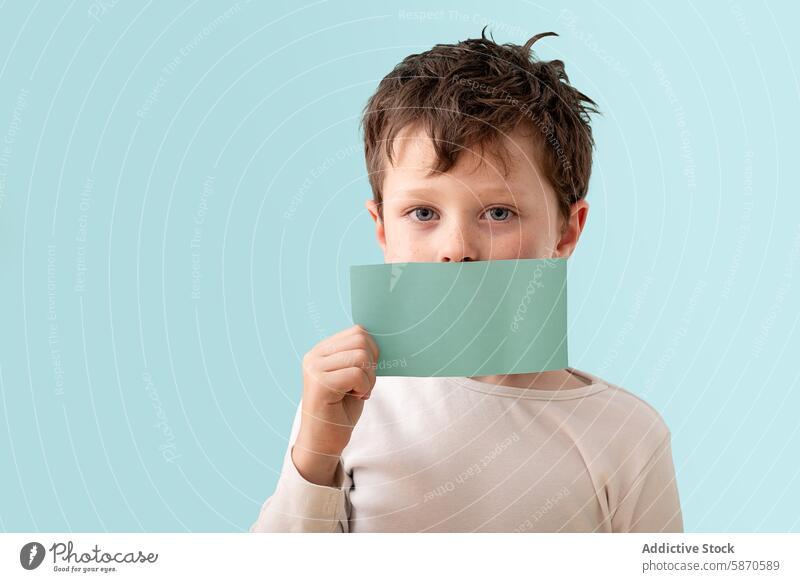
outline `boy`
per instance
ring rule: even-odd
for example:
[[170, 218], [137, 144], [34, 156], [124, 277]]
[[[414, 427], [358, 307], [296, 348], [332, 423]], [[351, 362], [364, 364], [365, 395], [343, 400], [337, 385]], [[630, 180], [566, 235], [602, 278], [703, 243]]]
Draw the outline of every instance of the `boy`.
[[[304, 386], [275, 493], [267, 499], [250, 531], [370, 532], [682, 532], [683, 524], [671, 452], [671, 434], [659, 413], [636, 395], [572, 367], [536, 373], [474, 377], [375, 377], [378, 347], [367, 331], [356, 324], [318, 343], [303, 359]], [[585, 224], [593, 142], [588, 113], [596, 111], [594, 102], [570, 86], [561, 61], [540, 61], [531, 56], [532, 43], [551, 32], [534, 36], [523, 46], [497, 43], [482, 36], [406, 57], [381, 83], [367, 104], [363, 119], [366, 160], [374, 199], [366, 201], [386, 263], [418, 261], [479, 261], [505, 259], [570, 257]]]

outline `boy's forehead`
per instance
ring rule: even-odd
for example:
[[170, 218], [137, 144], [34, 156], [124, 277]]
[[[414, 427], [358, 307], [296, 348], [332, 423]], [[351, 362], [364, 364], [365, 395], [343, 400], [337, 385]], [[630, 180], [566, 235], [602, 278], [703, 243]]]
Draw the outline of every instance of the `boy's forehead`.
[[436, 162], [434, 142], [423, 128], [416, 126], [407, 126], [398, 132], [393, 142], [393, 164], [386, 160], [386, 187], [391, 182], [397, 182], [391, 186], [402, 186], [402, 190], [413, 190], [423, 188], [432, 181], [460, 180], [477, 189], [489, 191], [502, 191], [507, 190], [518, 182], [525, 181], [538, 174], [531, 137], [522, 130], [501, 137], [504, 156], [499, 158], [493, 147], [481, 147], [477, 145], [463, 151], [459, 155], [455, 165], [445, 173], [430, 173]]
[[398, 168], [413, 168], [424, 165], [430, 166], [435, 159], [435, 155], [432, 140], [423, 129], [415, 125], [409, 125], [398, 131], [392, 143], [393, 157], [393, 163], [389, 165]]

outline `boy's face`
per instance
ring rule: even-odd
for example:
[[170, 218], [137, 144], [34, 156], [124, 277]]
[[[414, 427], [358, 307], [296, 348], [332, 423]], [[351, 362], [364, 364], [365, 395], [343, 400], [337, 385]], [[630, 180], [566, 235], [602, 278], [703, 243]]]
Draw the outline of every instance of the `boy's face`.
[[572, 206], [570, 219], [565, 223], [559, 211], [555, 192], [539, 169], [531, 140], [522, 129], [503, 138], [508, 158], [508, 174], [504, 178], [502, 162], [486, 147], [482, 155], [479, 147], [461, 152], [456, 164], [447, 172], [426, 176], [434, 161], [433, 143], [423, 130], [408, 126], [398, 133], [394, 143], [395, 165], [386, 163], [383, 186], [383, 221], [378, 215], [377, 206], [373, 200], [367, 200], [367, 208], [375, 221], [378, 239], [386, 263], [414, 262], [487, 261], [502, 259], [536, 259], [569, 257], [578, 241], [589, 209], [588, 203], [583, 199]]
[[376, 203], [371, 199], [365, 204], [376, 223], [378, 241], [383, 250], [385, 262], [439, 262], [534, 258], [554, 258], [570, 256], [577, 243], [588, 213], [588, 203], [583, 199], [572, 206], [570, 219], [565, 223], [559, 211], [555, 193], [544, 175], [540, 172], [531, 140], [520, 130], [502, 138], [508, 154], [508, 174], [504, 178], [502, 162], [493, 156], [489, 148], [484, 149], [482, 159], [480, 147], [461, 152], [455, 165], [447, 172], [426, 176], [434, 161], [433, 143], [422, 128], [409, 126], [398, 133], [394, 143], [395, 165], [386, 162], [383, 187], [383, 221], [378, 215]]

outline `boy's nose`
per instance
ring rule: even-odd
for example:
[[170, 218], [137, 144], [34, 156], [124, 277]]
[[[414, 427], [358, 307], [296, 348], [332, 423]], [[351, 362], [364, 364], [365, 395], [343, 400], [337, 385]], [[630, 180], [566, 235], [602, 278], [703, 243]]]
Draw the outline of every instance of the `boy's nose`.
[[458, 232], [448, 236], [444, 242], [440, 245], [439, 258], [439, 262], [459, 262], [474, 261], [478, 260], [478, 250], [469, 233], [462, 233]]
[[440, 262], [463, 262], [472, 261], [477, 260], [471, 257], [464, 257], [460, 259], [451, 259], [448, 257], [443, 257]]

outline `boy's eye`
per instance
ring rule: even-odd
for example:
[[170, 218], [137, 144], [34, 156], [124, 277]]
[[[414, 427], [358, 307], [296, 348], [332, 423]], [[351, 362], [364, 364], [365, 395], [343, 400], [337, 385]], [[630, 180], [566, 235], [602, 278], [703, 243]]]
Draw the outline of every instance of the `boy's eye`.
[[[494, 207], [485, 211], [485, 214], [489, 215], [492, 220], [496, 222], [504, 222], [510, 219], [510, 215], [515, 214], [511, 209], [503, 207]], [[420, 222], [428, 222], [432, 220], [436, 214], [434, 210], [428, 207], [416, 207], [406, 214], [413, 214], [416, 220]]]
[[510, 209], [503, 207], [495, 207], [486, 211], [494, 220], [500, 222], [505, 221], [508, 214], [512, 212]]
[[427, 207], [417, 207], [411, 211], [419, 221], [423, 222], [430, 221], [435, 213], [431, 208]]

